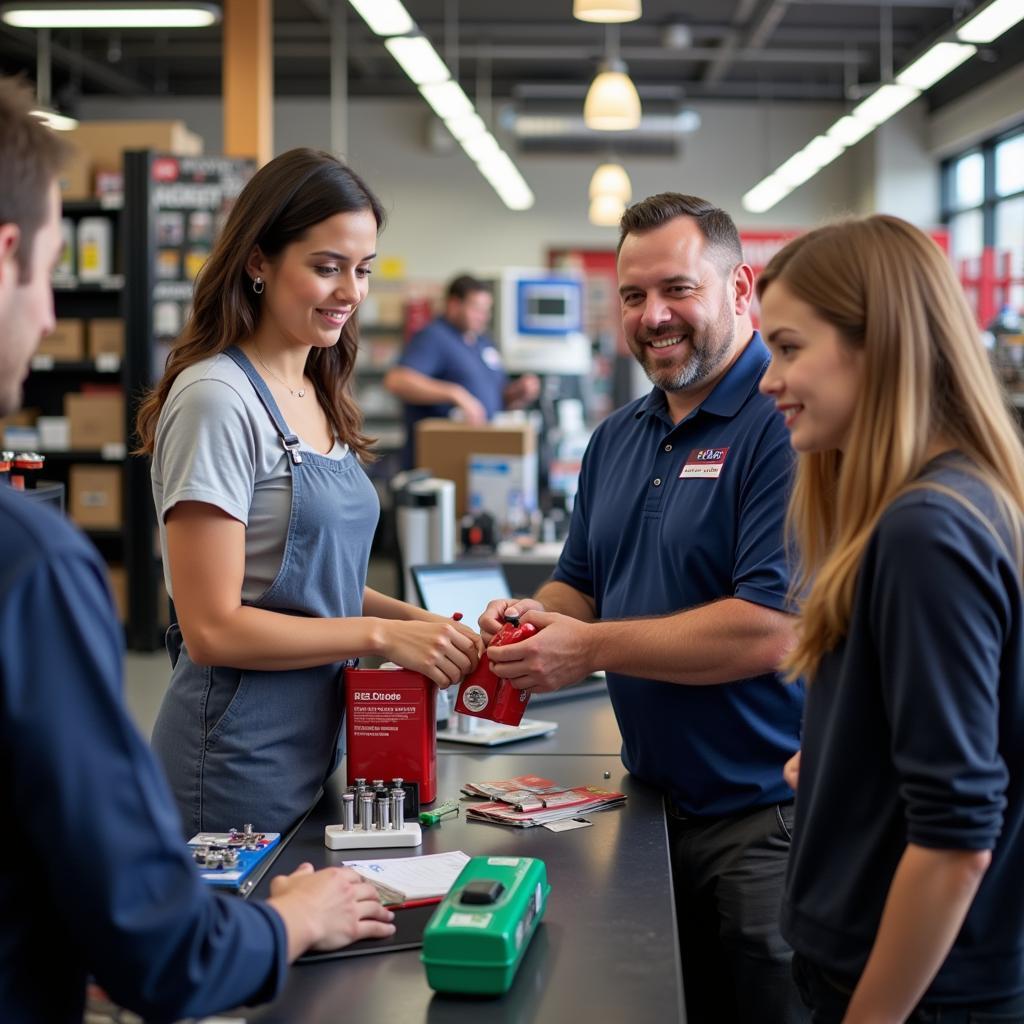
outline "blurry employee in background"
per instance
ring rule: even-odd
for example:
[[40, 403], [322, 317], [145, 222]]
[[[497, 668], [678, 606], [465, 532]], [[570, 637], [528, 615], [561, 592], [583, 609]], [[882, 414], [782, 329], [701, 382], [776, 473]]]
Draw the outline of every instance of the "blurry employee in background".
[[496, 347], [485, 333], [493, 309], [493, 298], [486, 284], [468, 275], [459, 275], [447, 287], [444, 313], [412, 337], [397, 365], [385, 377], [385, 387], [405, 402], [406, 447], [405, 464], [411, 467], [415, 426], [422, 419], [448, 416], [456, 408], [464, 422], [473, 425], [487, 423], [498, 411], [523, 407], [536, 399], [539, 393], [539, 379], [531, 373], [509, 383]]
[[[180, 820], [161, 770], [124, 709], [122, 642], [102, 561], [83, 535], [55, 512], [0, 484], [0, 818], [18, 830], [0, 854], [0, 1016], [6, 1024], [69, 1024], [82, 1020], [87, 975], [92, 974], [117, 1002], [155, 1020], [191, 1017], [273, 998], [283, 985], [286, 964], [307, 949], [335, 949], [356, 940], [393, 934], [392, 913], [381, 906], [373, 887], [347, 868], [314, 871], [308, 863], [271, 883], [271, 900], [252, 903], [215, 893], [202, 884], [180, 837]], [[40, 339], [55, 326], [50, 277], [61, 250], [60, 199], [56, 180], [65, 145], [28, 113], [34, 103], [32, 92], [6, 78], [0, 83], [0, 417], [20, 407], [22, 384]]]

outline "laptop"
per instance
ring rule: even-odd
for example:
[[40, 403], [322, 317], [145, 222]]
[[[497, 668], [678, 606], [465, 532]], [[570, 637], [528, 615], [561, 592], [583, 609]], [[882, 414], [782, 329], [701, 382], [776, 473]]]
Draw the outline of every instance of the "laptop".
[[[498, 561], [467, 561], [442, 564], [411, 566], [410, 570], [421, 606], [431, 612], [448, 617], [461, 611], [464, 623], [477, 630], [477, 621], [491, 600], [513, 598], [504, 569]], [[604, 691], [606, 687], [604, 673], [597, 673], [555, 692], [532, 694], [531, 705]]]

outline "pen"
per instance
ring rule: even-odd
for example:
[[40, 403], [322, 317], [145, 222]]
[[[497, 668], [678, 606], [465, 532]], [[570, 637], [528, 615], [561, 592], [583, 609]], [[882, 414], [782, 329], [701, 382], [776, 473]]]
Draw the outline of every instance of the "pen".
[[407, 909], [439, 904], [442, 900], [443, 896], [407, 901], [400, 904], [391, 905], [388, 909], [395, 910]]

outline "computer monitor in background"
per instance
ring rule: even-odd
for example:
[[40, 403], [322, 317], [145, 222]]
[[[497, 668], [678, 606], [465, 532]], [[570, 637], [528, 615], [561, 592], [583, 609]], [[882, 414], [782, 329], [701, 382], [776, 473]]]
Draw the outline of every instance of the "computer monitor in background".
[[410, 570], [421, 605], [428, 611], [447, 617], [461, 611], [465, 623], [475, 630], [480, 616], [492, 599], [512, 597], [504, 570], [497, 562], [454, 562], [443, 564], [412, 566]]

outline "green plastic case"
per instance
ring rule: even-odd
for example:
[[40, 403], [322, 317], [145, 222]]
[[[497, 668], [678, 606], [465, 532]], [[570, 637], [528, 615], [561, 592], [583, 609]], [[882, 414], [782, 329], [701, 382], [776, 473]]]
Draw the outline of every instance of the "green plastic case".
[[[543, 861], [533, 858], [477, 856], [468, 862], [428, 923], [424, 935], [421, 959], [425, 965], [428, 983], [435, 991], [467, 994], [500, 995], [510, 988], [520, 963], [544, 912], [550, 890]], [[492, 902], [467, 902], [474, 897], [474, 890], [487, 890], [487, 885], [471, 886], [475, 883], [500, 882], [503, 889]]]

